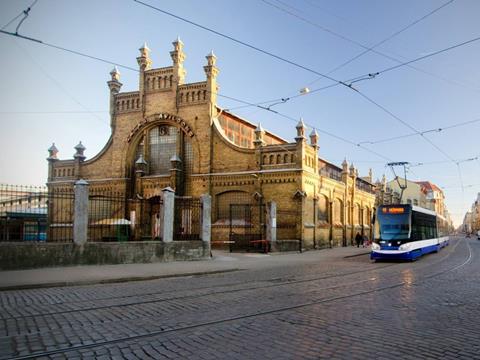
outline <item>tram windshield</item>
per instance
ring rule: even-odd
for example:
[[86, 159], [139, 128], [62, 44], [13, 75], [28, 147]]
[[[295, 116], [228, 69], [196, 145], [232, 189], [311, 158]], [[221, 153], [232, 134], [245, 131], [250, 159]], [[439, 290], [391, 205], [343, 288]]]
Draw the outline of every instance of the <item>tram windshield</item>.
[[377, 214], [375, 226], [375, 238], [385, 240], [403, 240], [409, 238], [411, 225], [411, 208], [404, 206], [398, 206], [394, 207], [388, 206], [381, 207], [377, 210]]

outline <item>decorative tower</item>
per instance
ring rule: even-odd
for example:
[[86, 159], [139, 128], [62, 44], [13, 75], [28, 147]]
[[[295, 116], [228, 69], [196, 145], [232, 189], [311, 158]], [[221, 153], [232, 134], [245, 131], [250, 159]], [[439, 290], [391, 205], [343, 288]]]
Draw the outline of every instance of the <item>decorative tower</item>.
[[143, 156], [143, 154], [140, 154], [138, 158], [135, 162], [135, 172], [138, 178], [139, 177], [143, 177], [146, 173], [148, 164], [147, 163], [144, 159]]
[[264, 139], [265, 132], [260, 123], [259, 123], [254, 131], [255, 137], [255, 141], [254, 139], [253, 143], [255, 150], [255, 154], [256, 162], [258, 170], [261, 170], [263, 165], [264, 165], [263, 160], [262, 148], [265, 144]]
[[297, 167], [299, 167], [303, 168], [306, 156], [306, 139], [305, 135], [306, 127], [304, 123], [303, 118], [301, 118], [296, 126], [297, 136], [295, 137], [296, 145], [296, 163]]
[[51, 147], [48, 149], [49, 155], [48, 159], [47, 157], [48, 165], [48, 181], [51, 181], [53, 178], [53, 167], [55, 162], [58, 161], [58, 156], [57, 158], [58, 151], [57, 146], [56, 148], [55, 143], [52, 143]]
[[149, 56], [150, 50], [145, 42], [144, 45], [139, 49], [140, 53], [140, 57], [137, 57], [137, 62], [139, 66], [139, 88], [140, 102], [140, 106], [144, 109], [143, 105], [143, 101], [145, 90], [145, 71], [150, 69], [152, 61]]
[[342, 183], [343, 181], [346, 185], [348, 184], [349, 168], [349, 164], [345, 157], [342, 163]]
[[297, 125], [296, 124], [297, 135], [295, 138], [295, 139], [297, 143], [302, 142], [306, 140], [305, 133], [306, 127], [302, 117], [300, 119]]
[[315, 148], [316, 151], [318, 151], [319, 145], [318, 146], [319, 135], [316, 129], [314, 128], [313, 128], [309, 136], [310, 138], [310, 142], [311, 146]]
[[203, 67], [206, 75], [207, 83], [206, 89], [207, 93], [206, 97], [209, 101], [210, 105], [210, 110], [211, 118], [215, 114], [215, 110], [218, 87], [216, 79], [219, 72], [218, 68], [216, 66], [216, 57], [212, 50], [206, 57], [207, 61], [207, 65]]
[[177, 39], [172, 43], [173, 47], [173, 51], [170, 52], [171, 57], [173, 62], [173, 71], [172, 90], [176, 91], [176, 86], [184, 84], [186, 75], [186, 71], [183, 66], [184, 60], [185, 62], [186, 56], [183, 50], [184, 44], [178, 36]]
[[82, 162], [85, 160], [86, 156], [84, 154], [85, 149], [86, 151], [86, 147], [82, 144], [81, 140], [74, 148], [76, 151], [76, 152], [73, 157], [77, 160], [77, 159]]
[[50, 156], [46, 159], [49, 161], [56, 161], [58, 160], [57, 153], [58, 155], [58, 150], [54, 143], [52, 143], [51, 147], [48, 149], [49, 155]]
[[76, 175], [79, 180], [81, 176], [81, 163], [85, 160], [86, 156], [85, 157], [84, 152], [86, 149], [80, 140], [80, 142], [74, 148], [76, 151], [73, 157], [74, 157], [75, 163], [75, 175]]
[[174, 189], [177, 195], [184, 195], [184, 186], [182, 166], [182, 161], [178, 155], [174, 154], [170, 159], [171, 166], [170, 173], [170, 187]]
[[255, 148], [262, 147], [260, 146], [264, 145], [264, 138], [265, 132], [261, 125], [261, 123], [258, 123], [257, 127], [254, 131], [255, 135], [255, 139], [253, 142]]
[[110, 90], [110, 114], [111, 120], [110, 124], [112, 131], [113, 132], [115, 125], [115, 120], [114, 122], [116, 112], [115, 101], [115, 96], [120, 92], [122, 85], [123, 84], [119, 81], [120, 77], [120, 73], [117, 67], [115, 66], [110, 73], [111, 77], [111, 80], [107, 82], [108, 86]]

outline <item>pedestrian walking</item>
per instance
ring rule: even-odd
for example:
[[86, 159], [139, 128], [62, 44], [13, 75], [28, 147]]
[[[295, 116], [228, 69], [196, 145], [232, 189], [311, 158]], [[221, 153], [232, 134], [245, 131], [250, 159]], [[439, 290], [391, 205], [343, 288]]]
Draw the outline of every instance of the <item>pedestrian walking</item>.
[[361, 234], [358, 231], [355, 237], [355, 239], [357, 246], [358, 249], [360, 245], [360, 243], [361, 243], [363, 239]]

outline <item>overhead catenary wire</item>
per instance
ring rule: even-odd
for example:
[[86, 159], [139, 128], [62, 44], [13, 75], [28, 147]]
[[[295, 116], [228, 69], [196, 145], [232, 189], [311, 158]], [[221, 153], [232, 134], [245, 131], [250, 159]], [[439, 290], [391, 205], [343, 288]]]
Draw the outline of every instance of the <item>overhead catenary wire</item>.
[[321, 77], [342, 85], [349, 88], [349, 85], [326, 74], [324, 74], [311, 68], [289, 59], [283, 57], [266, 50], [259, 47], [238, 39], [226, 34], [195, 22], [184, 17], [180, 16], [159, 8], [152, 5], [139, 0], [132, 0], [139, 4], [174, 18], [181, 21], [185, 22], [194, 26], [222, 37], [253, 50], [259, 52], [283, 62], [317, 75]]
[[37, 60], [32, 57], [28, 51], [19, 44], [17, 42], [15, 38], [14, 40], [15, 45], [24, 52], [24, 53], [31, 62], [37, 66], [37, 67], [43, 74], [46, 77], [54, 83], [60, 91], [64, 93], [68, 97], [75, 103], [79, 106], [84, 109], [83, 113], [87, 113], [91, 115], [94, 119], [100, 122], [103, 126], [108, 126], [108, 123], [105, 122], [105, 119], [103, 119], [97, 115], [97, 112], [92, 111], [74, 96], [55, 78], [50, 74], [47, 71]]
[[35, 6], [38, 1], [39, 0], [34, 0], [32, 4], [26, 9], [21, 12], [15, 17], [2, 27], [1, 30], [5, 30], [7, 27], [13, 23], [19, 18], [23, 15], [24, 16], [23, 20], [22, 18], [16, 28], [16, 33], [18, 33], [18, 31], [23, 22], [28, 16], [31, 9]]
[[[373, 49], [382, 44], [423, 20], [427, 18], [446, 6], [456, 0], [451, 0], [434, 9], [427, 14], [418, 19], [392, 34], [377, 44], [370, 46], [365, 45], [355, 40], [349, 38], [324, 27], [324, 26], [306, 19], [280, 7], [263, 0], [260, 0], [272, 6], [314, 26], [330, 34], [354, 44], [364, 49], [364, 51], [358, 56], [354, 57], [330, 70], [325, 74], [329, 75], [361, 56], [371, 51], [381, 56], [397, 63], [401, 64], [403, 60], [398, 58], [406, 59], [402, 56], [396, 54], [397, 58]], [[467, 88], [476, 92], [480, 92], [480, 89], [468, 85], [463, 83], [432, 72], [412, 65], [405, 65], [416, 71], [456, 86]], [[300, 11], [302, 11], [280, 0], [274, 0], [290, 8]], [[354, 82], [369, 78], [364, 75], [355, 79]], [[318, 78], [306, 84], [308, 86], [320, 80], [322, 78]], [[344, 82], [351, 85], [348, 80]]]
[[[417, 131], [405, 122], [394, 115], [377, 103], [374, 102], [356, 89], [344, 82], [340, 81], [298, 64], [251, 45], [243, 42], [234, 38], [198, 24], [150, 5], [137, 0], [133, 0], [136, 2], [161, 12], [205, 29], [219, 35], [246, 46], [274, 57], [280, 60], [285, 61], [293, 65], [315, 73], [335, 82], [331, 87], [341, 84], [351, 89], [360, 94], [378, 107], [379, 107], [415, 131]], [[128, 69], [138, 72], [138, 70], [118, 63], [76, 51], [52, 44], [47, 43], [40, 40], [13, 33], [7, 32], [2, 30], [1, 32], [5, 34], [36, 42], [44, 45], [75, 54]], [[264, 106], [259, 106], [265, 110], [279, 114], [281, 113]], [[334, 137], [345, 140], [345, 139], [330, 133], [327, 134]], [[352, 144], [367, 150], [368, 148], [364, 147], [357, 143]], [[258, 106], [248, 102], [244, 102], [244, 104], [252, 106]], [[436, 150], [442, 151], [438, 146]], [[368, 74], [367, 76], [372, 76], [372, 74]], [[352, 143], [349, 139], [347, 142]], [[436, 145], [432, 143], [432, 145], [436, 147]], [[379, 154], [384, 158], [384, 155]], [[291, 118], [288, 115], [287, 118]], [[455, 47], [450, 47], [451, 49]], [[432, 142], [427, 139], [427, 141]], [[429, 55], [433, 56], [434, 54]]]
[[[131, 70], [137, 72], [140, 70], [129, 67], [125, 65], [120, 64], [116, 62], [107, 60], [94, 56], [74, 50], [69, 49], [59, 46], [47, 43], [41, 40], [5, 31], [1, 30], [0, 29], [0, 33], [12, 36], [29, 41], [32, 41], [44, 45], [56, 48], [57, 49], [102, 62], [114, 65]], [[249, 106], [255, 106], [259, 108], [279, 115], [290, 120], [297, 121], [297, 120], [289, 116], [267, 107], [249, 102], [221, 94], [217, 93], [216, 92], [217, 96], [225, 98], [239, 102]], [[372, 150], [362, 146], [355, 142], [334, 134], [320, 129], [316, 129], [320, 132], [337, 139], [355, 146], [361, 148], [366, 151], [381, 157], [386, 160], [391, 160], [384, 156]], [[336, 83], [331, 85], [327, 87], [332, 87], [340, 84]]]
[[402, 28], [394, 32], [388, 36], [367, 49], [366, 49], [333, 69], [328, 73], [332, 73], [340, 69], [361, 57], [366, 54], [372, 51], [372, 50], [389, 41], [417, 24], [431, 16], [440, 10], [454, 2], [456, 0], [450, 0], [435, 8], [426, 14], [410, 23]]
[[[111, 61], [77, 51], [65, 48], [61, 46], [54, 45], [34, 38], [28, 37], [22, 35], [0, 30], [0, 33], [35, 42], [44, 45], [68, 52], [102, 62], [114, 65], [137, 72], [140, 70]], [[358, 147], [384, 159], [390, 161], [391, 159], [387, 158], [383, 155], [352, 141], [324, 130], [318, 129], [318, 131], [337, 139]], [[272, 112], [290, 120], [297, 121], [297, 120], [289, 116], [267, 107], [220, 94], [217, 95], [219, 96], [240, 102], [246, 105], [259, 107], [264, 110]], [[318, 90], [344, 84], [344, 82], [337, 81], [335, 84], [331, 84]], [[358, 93], [360, 93], [359, 91], [348, 85], [346, 86], [354, 90]], [[301, 95], [296, 95], [292, 97], [297, 97]]]
[[[261, 0], [262, 2], [304, 22], [317, 28], [333, 36], [360, 47], [364, 49], [362, 52], [354, 57], [330, 70], [327, 74], [330, 74], [336, 71], [369, 52], [373, 52], [392, 61], [401, 62], [401, 61], [391, 56], [379, 51], [375, 50], [374, 49], [422, 21], [453, 2], [454, 0], [450, 0], [438, 7], [434, 9], [425, 15], [385, 38], [372, 46], [365, 45], [360, 42], [332, 30], [318, 23], [279, 6], [267, 0]], [[276, 2], [287, 6], [297, 11], [301, 10], [287, 4], [280, 0], [274, 0]], [[309, 83], [311, 84], [319, 80], [318, 79], [310, 83]], [[420, 69], [414, 69], [416, 70], [423, 71]]]
[[133, 71], [139, 72], [139, 70], [129, 66], [125, 65], [112, 61], [88, 54], [75, 50], [70, 49], [57, 45], [53, 44], [34, 38], [14, 33], [3, 30], [0, 30], [0, 33], [36, 43], [59, 50], [67, 52], [80, 56], [88, 58], [119, 67]]
[[[325, 130], [319, 129], [312, 125], [307, 123], [304, 124], [310, 127], [315, 129], [319, 132], [341, 141], [362, 149], [375, 155], [387, 161], [391, 161], [391, 159], [375, 151], [361, 145], [344, 137], [332, 133]], [[290, 121], [294, 122], [298, 122], [298, 120], [291, 116], [287, 115], [275, 110], [267, 108], [263, 106], [254, 104], [247, 101], [236, 98], [230, 96], [222, 95], [217, 95], [234, 101], [236, 101], [248, 105], [257, 107], [263, 110], [271, 112]]]
[[[422, 131], [419, 132], [422, 135], [430, 133], [439, 133], [451, 129], [468, 125], [480, 122], [480, 118], [472, 120], [458, 123], [441, 127], [434, 128]], [[359, 144], [377, 144], [405, 138], [412, 137], [420, 134], [415, 132], [413, 133], [406, 134], [372, 141], [363, 141]]]
[[[471, 44], [480, 40], [480, 36], [461, 42], [439, 50], [430, 53], [401, 63], [390, 67], [385, 68], [382, 70], [374, 72], [374, 74], [379, 75], [386, 73], [411, 64], [419, 61], [424, 60], [429, 58], [452, 50], [463, 46]], [[361, 76], [367, 76], [367, 74]]]

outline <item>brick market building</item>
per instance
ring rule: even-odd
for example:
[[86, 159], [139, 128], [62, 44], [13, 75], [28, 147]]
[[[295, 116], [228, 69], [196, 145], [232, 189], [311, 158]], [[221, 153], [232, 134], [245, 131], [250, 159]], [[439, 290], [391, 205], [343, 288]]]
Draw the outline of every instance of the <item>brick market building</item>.
[[[301, 119], [296, 127], [294, 142], [289, 142], [217, 105], [217, 77], [219, 72], [213, 52], [206, 56], [205, 81], [186, 83], [185, 78], [183, 42], [177, 38], [170, 53], [172, 65], [160, 68], [152, 68], [147, 45], [140, 47], [138, 91], [121, 92], [120, 72], [115, 67], [108, 82], [110, 93], [111, 136], [102, 150], [88, 161], [84, 154], [85, 147], [81, 143], [75, 147], [76, 152], [72, 160], [58, 160], [55, 146], [50, 147], [48, 185], [51, 192], [68, 191], [77, 179], [86, 179], [92, 192], [110, 191], [118, 193], [128, 200], [123, 216], [132, 223], [132, 239], [137, 240], [155, 237], [153, 228], [163, 188], [172, 187], [177, 196], [197, 198], [204, 194], [210, 194], [212, 199], [211, 228], [213, 244], [231, 240], [234, 235], [244, 233], [249, 226], [263, 226], [265, 205], [276, 202], [276, 231], [279, 244], [300, 241], [303, 248], [320, 248], [350, 244], [357, 231], [371, 238], [371, 220], [375, 204], [375, 193], [371, 175], [361, 178], [354, 166], [345, 161], [339, 167], [319, 157], [319, 136], [314, 129], [307, 137], [306, 128]], [[149, 205], [138, 206], [138, 199]]]

